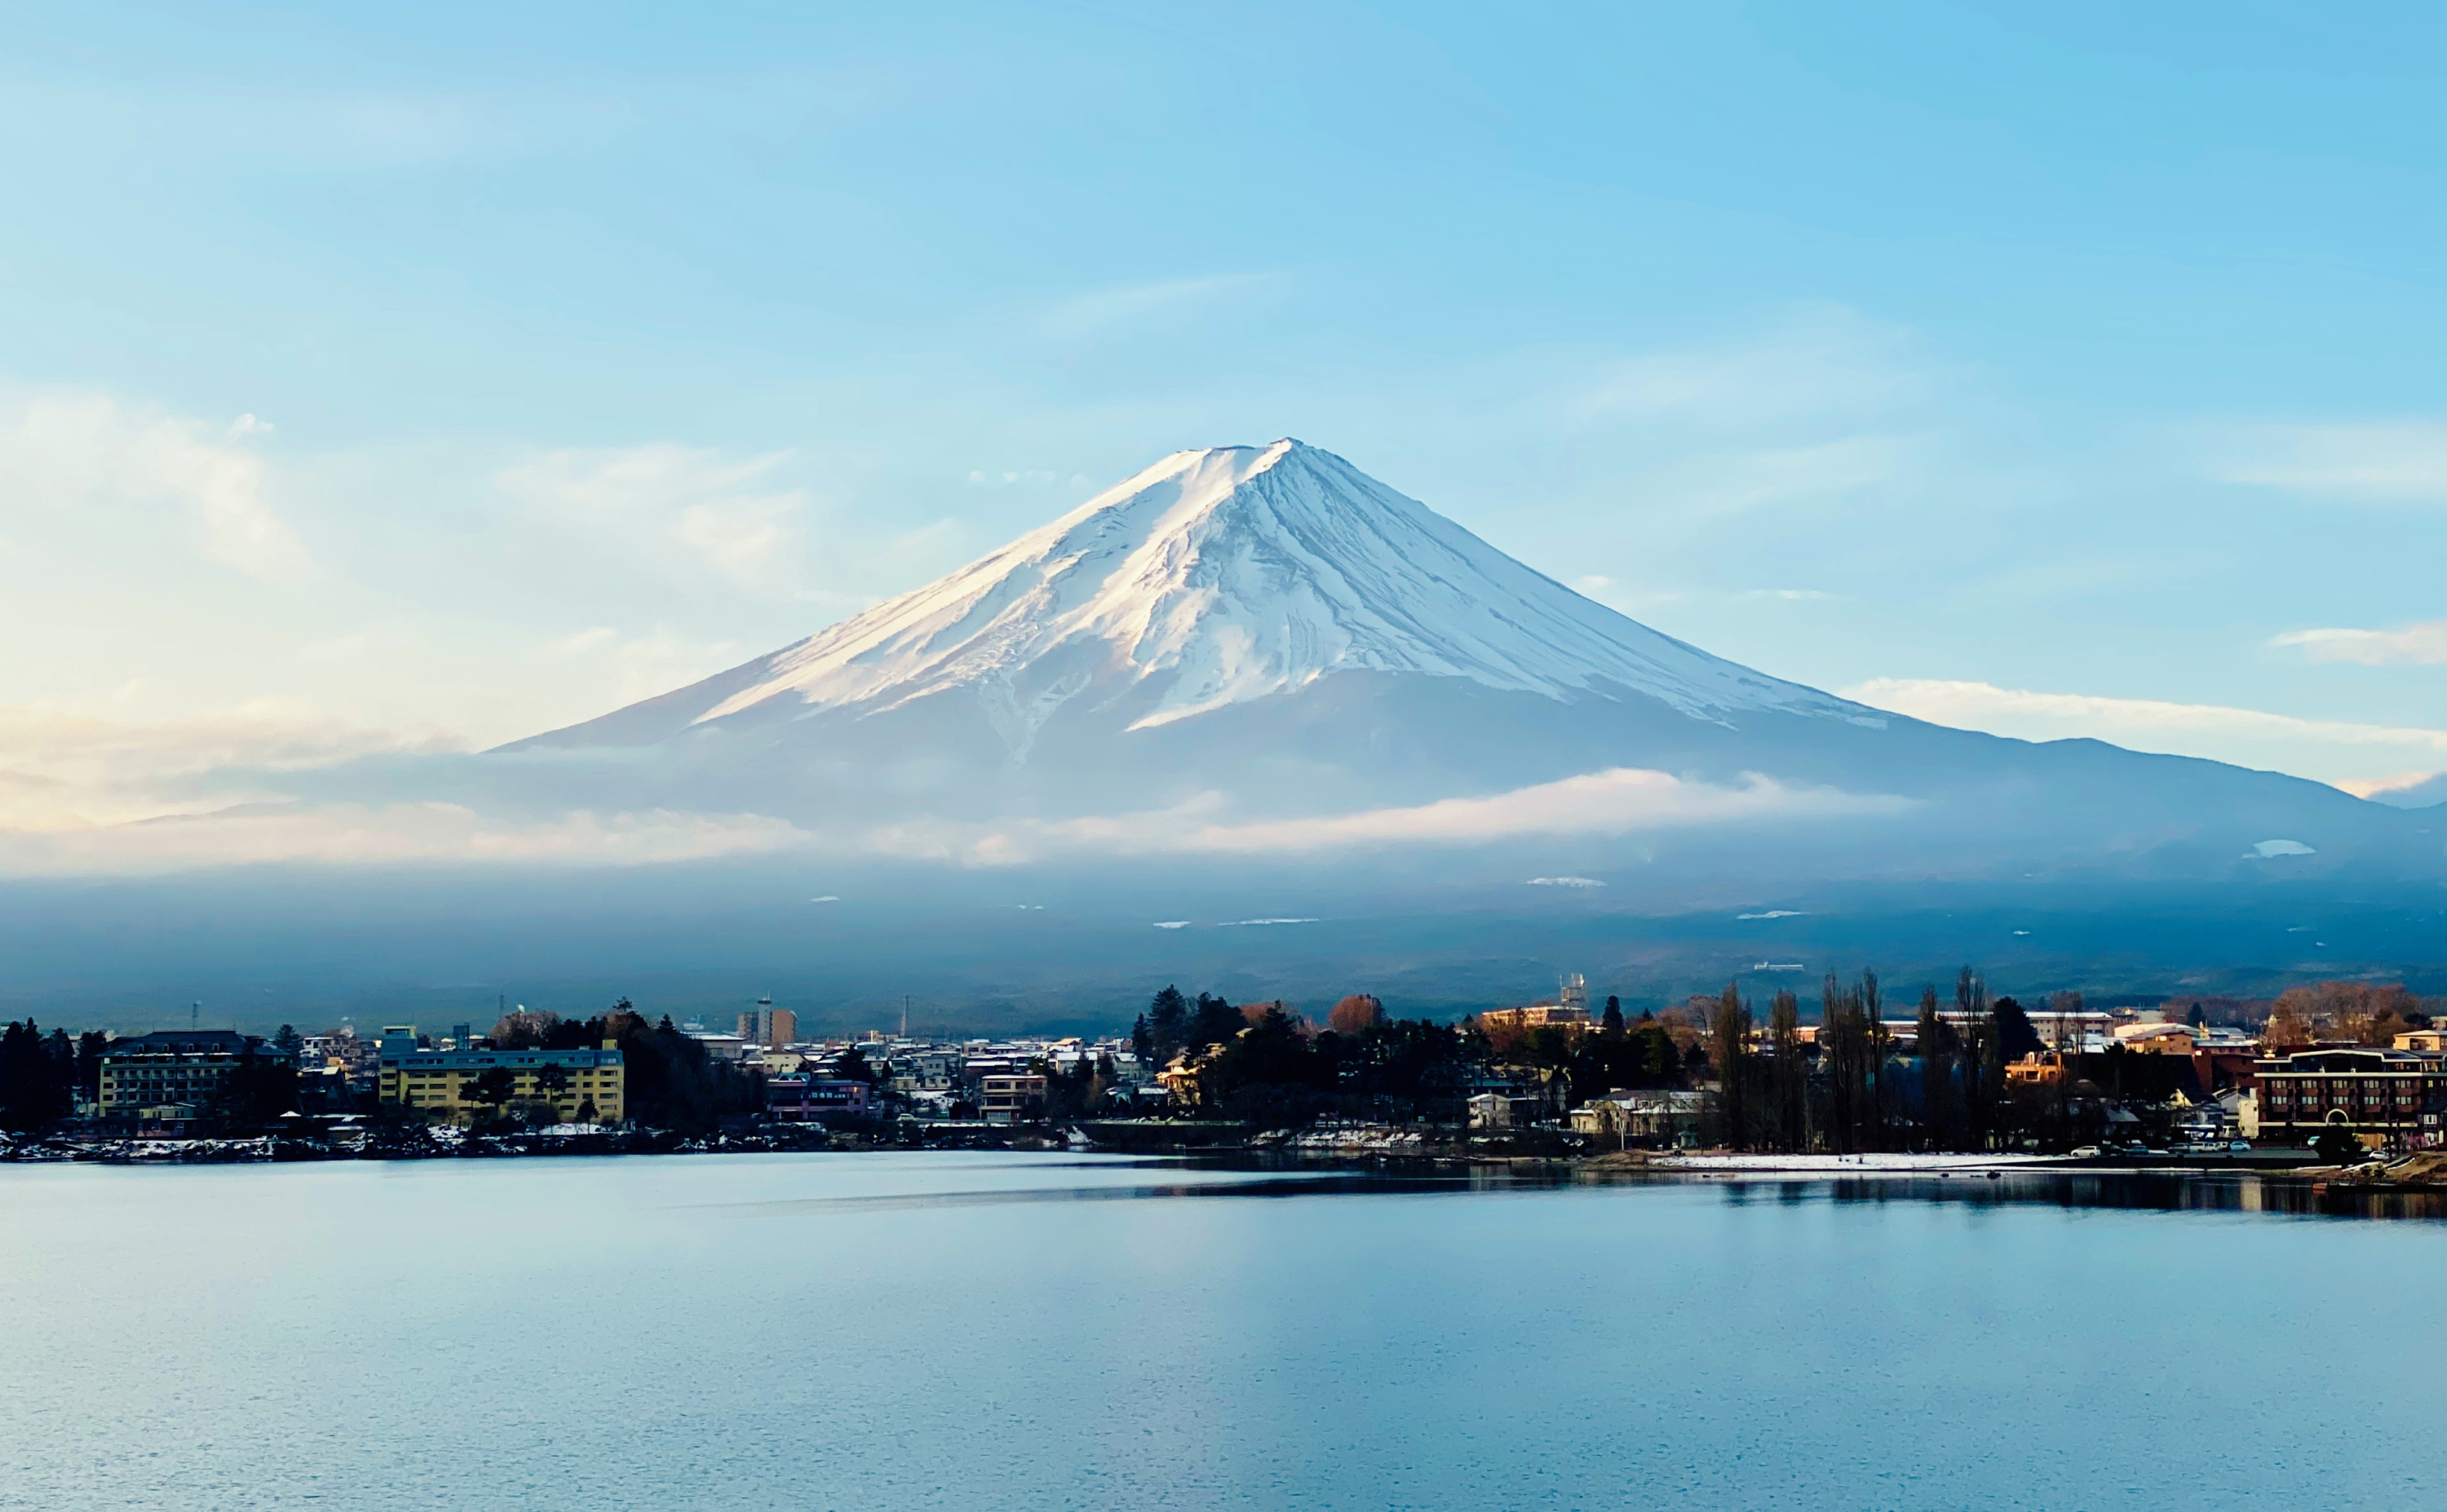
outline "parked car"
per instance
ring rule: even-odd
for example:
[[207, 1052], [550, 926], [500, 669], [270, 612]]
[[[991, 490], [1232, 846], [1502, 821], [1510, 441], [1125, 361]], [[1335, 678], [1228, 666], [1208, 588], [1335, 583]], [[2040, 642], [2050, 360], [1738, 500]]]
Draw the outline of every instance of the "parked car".
[[2252, 1153], [2253, 1147], [2248, 1140], [2236, 1139], [2229, 1143], [2228, 1153], [2234, 1155], [2244, 1155]]

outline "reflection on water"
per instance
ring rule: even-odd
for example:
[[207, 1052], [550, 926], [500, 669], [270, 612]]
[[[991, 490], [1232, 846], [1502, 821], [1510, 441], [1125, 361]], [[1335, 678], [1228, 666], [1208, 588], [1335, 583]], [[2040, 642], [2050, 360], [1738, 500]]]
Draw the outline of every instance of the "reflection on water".
[[[1108, 1184], [1068, 1184], [689, 1204], [746, 1216], [783, 1216], [1051, 1203], [1133, 1201], [1171, 1199], [1275, 1199], [1452, 1194], [1605, 1186], [1675, 1185], [1717, 1187], [1733, 1202], [1931, 1202], [1986, 1206], [2027, 1205], [2142, 1211], [2239, 1212], [2304, 1217], [2447, 1219], [2447, 1192], [2395, 1191], [2235, 1172], [2016, 1171], [1999, 1174], [1815, 1177], [1615, 1171], [1532, 1162], [1401, 1170], [1302, 1167], [1218, 1158], [1186, 1162], [1156, 1160], [1079, 1163], [1082, 1170], [1166, 1170], [1195, 1179]], [[1048, 1162], [1035, 1170], [1059, 1172], [1071, 1162]]]
[[1912, 1200], [1996, 1205], [2026, 1204], [2130, 1210], [2237, 1212], [2341, 1218], [2447, 1219], [2447, 1193], [2395, 1191], [2241, 1173], [2171, 1173], [2027, 1172], [2008, 1174], [1998, 1180], [1908, 1178], [1875, 1180], [1841, 1179], [1820, 1184], [1837, 1201]]

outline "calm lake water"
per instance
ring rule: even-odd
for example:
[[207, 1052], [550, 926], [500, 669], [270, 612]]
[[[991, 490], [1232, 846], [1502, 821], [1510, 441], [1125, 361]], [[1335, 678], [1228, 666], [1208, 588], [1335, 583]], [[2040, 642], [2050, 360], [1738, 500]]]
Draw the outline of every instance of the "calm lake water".
[[33, 1507], [805, 1508], [2420, 1507], [2447, 1504], [2447, 1470], [2432, 1424], [2447, 1360], [2447, 1223], [2125, 1207], [1996, 1200], [2012, 1182], [1891, 1187], [1715, 1182], [1422, 1190], [1062, 1157], [881, 1154], [129, 1169], [0, 1166], [0, 1505]]

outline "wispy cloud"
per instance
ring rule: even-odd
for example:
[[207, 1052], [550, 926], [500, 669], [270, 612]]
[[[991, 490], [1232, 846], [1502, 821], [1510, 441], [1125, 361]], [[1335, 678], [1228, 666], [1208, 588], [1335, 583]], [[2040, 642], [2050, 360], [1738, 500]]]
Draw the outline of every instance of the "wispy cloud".
[[2346, 628], [2320, 628], [2282, 633], [2271, 640], [2273, 646], [2301, 648], [2309, 661], [2320, 662], [2345, 662], [2365, 665], [2447, 665], [2447, 620], [2432, 620], [2387, 631]]
[[104, 393], [42, 389], [0, 398], [0, 491], [16, 510], [115, 509], [139, 514], [166, 510], [183, 519], [196, 550], [206, 558], [269, 583], [289, 583], [309, 576], [315, 565], [301, 538], [272, 503], [265, 463], [241, 441], [267, 428], [244, 415], [236, 426], [133, 408]]
[[760, 489], [759, 484], [790, 456], [783, 450], [743, 459], [671, 444], [650, 444], [628, 448], [552, 451], [503, 470], [497, 479], [502, 489], [563, 524], [585, 530], [649, 561], [667, 561], [674, 552], [745, 589], [787, 593], [800, 585], [806, 497], [802, 489]]
[[2447, 421], [2409, 420], [2316, 425], [2283, 424], [2237, 429], [2221, 438], [2213, 472], [2228, 481], [2267, 486], [2304, 494], [2366, 503], [2447, 504]]

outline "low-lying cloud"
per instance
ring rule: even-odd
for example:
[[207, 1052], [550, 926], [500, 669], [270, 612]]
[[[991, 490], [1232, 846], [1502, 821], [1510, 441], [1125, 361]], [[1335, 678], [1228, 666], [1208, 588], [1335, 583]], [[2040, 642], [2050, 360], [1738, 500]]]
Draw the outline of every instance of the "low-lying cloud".
[[1917, 806], [1910, 798], [1785, 784], [1754, 773], [1736, 785], [1706, 784], [1652, 769], [1616, 768], [1496, 794], [1328, 816], [1236, 822], [1221, 817], [1222, 800], [1217, 795], [1164, 811], [1010, 824], [956, 826], [927, 823], [885, 827], [870, 834], [865, 843], [879, 852], [985, 865], [1018, 864], [1057, 855], [1175, 853], [1235, 856], [1314, 853], [1409, 845], [1468, 845], [1537, 838], [1605, 837], [1680, 827], [1769, 821], [1893, 815]]
[[0, 876], [139, 875], [261, 864], [375, 865], [427, 864], [630, 865], [764, 854], [806, 847], [811, 837], [786, 822], [759, 815], [716, 815], [656, 810], [635, 813], [573, 812], [541, 822], [501, 822], [454, 803], [375, 804], [279, 805], [46, 832], [0, 829]]
[[118, 721], [83, 711], [38, 707], [0, 707], [0, 831], [60, 831], [203, 813], [238, 803], [284, 798], [281, 777], [371, 755], [443, 752], [461, 747], [440, 732], [370, 729], [305, 715], [267, 701], [212, 714], [148, 723]]

